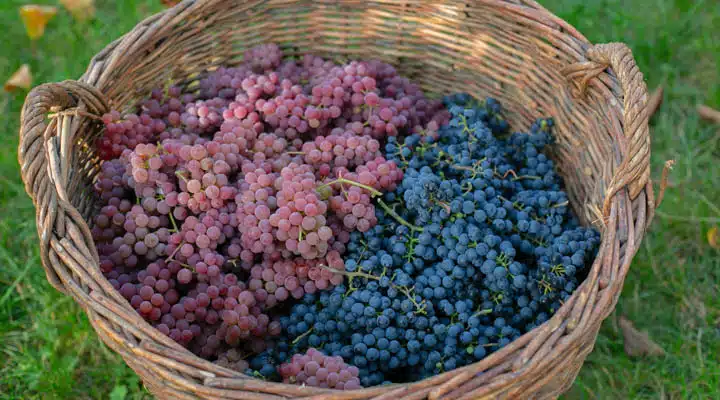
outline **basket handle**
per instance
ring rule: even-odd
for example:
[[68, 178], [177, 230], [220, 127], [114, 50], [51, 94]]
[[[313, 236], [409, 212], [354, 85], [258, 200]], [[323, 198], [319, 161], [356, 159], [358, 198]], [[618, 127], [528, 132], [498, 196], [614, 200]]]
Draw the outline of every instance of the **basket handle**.
[[[65, 291], [57, 274], [52, 268], [49, 256], [51, 236], [56, 234], [61, 238], [66, 234], [65, 229], [67, 225], [63, 220], [66, 216], [75, 219], [82, 219], [78, 211], [61, 196], [52, 176], [65, 174], [69, 171], [61, 171], [62, 166], [55, 162], [51, 165], [49, 152], [53, 147], [48, 144], [56, 135], [62, 135], [66, 144], [74, 143], [74, 135], [70, 124], [58, 127], [57, 118], [48, 119], [48, 112], [61, 113], [65, 111], [80, 116], [100, 116], [109, 110], [108, 103], [102, 93], [92, 86], [81, 81], [67, 80], [62, 82], [43, 84], [33, 88], [27, 96], [21, 112], [21, 121], [18, 154], [18, 158], [26, 191], [32, 199], [36, 209], [37, 226], [40, 239], [40, 253], [48, 279], [59, 291]], [[75, 108], [75, 112], [69, 112], [69, 108]]]
[[[618, 80], [622, 89], [623, 109], [622, 132], [615, 139], [619, 141], [621, 160], [607, 189], [602, 211], [604, 217], [609, 217], [613, 197], [621, 189], [629, 185], [630, 198], [634, 199], [647, 185], [649, 178], [650, 141], [648, 124], [649, 118], [647, 86], [628, 46], [622, 43], [597, 44], [588, 49], [586, 55], [589, 61], [574, 63], [561, 71], [570, 81], [575, 83], [581, 95], [585, 94], [590, 81], [604, 72], [607, 68], [611, 68]], [[602, 84], [599, 79], [592, 84]]]

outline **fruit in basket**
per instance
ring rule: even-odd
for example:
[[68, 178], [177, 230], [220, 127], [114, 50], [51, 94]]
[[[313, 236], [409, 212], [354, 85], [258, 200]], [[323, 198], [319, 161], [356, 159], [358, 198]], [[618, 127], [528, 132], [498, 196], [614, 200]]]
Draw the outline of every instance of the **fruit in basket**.
[[500, 109], [492, 99], [480, 104], [463, 95], [445, 98], [453, 119], [432, 136], [417, 133], [401, 139], [390, 137], [386, 146], [387, 156], [404, 169], [404, 177], [397, 190], [383, 195], [383, 207], [378, 210], [378, 224], [365, 233], [352, 232], [345, 257], [345, 271], [333, 271], [346, 275], [346, 282], [330, 290], [306, 296], [300, 304], [294, 305], [288, 316], [281, 317], [283, 331], [272, 352], [279, 361], [308, 347], [317, 347], [358, 367], [363, 387], [392, 382], [418, 380], [480, 360], [545, 321], [555, 312], [577, 287], [597, 249], [599, 234], [593, 229], [581, 227], [571, 213], [567, 198], [551, 161], [540, 152], [551, 140], [552, 120], [539, 120], [528, 133], [508, 134], [506, 126], [498, 122]]
[[394, 163], [383, 158], [382, 142], [388, 136], [445, 124], [449, 115], [439, 102], [428, 100], [417, 87], [398, 75], [392, 66], [375, 61], [337, 65], [310, 55], [297, 62], [283, 60], [278, 46], [266, 45], [247, 50], [246, 63], [234, 68], [221, 68], [201, 78], [198, 90], [192, 93], [173, 86], [157, 89], [131, 113], [110, 112], [102, 117], [106, 132], [97, 140], [98, 153], [104, 161], [95, 187], [102, 204], [92, 229], [101, 260], [101, 268], [110, 281], [140, 314], [162, 332], [201, 355], [213, 360], [233, 348], [245, 353], [263, 351], [266, 337], [279, 335], [280, 326], [273, 308], [342, 283], [344, 276], [326, 269], [344, 270], [343, 254], [352, 231], [367, 232], [377, 222], [370, 192], [394, 190], [403, 175]]
[[[398, 75], [392, 66], [376, 61], [354, 61], [341, 66], [314, 56], [284, 61], [278, 46], [264, 45], [246, 51], [246, 63], [205, 74], [194, 93], [172, 86], [153, 91], [134, 113], [111, 112], [103, 116], [105, 131], [96, 144], [103, 163], [95, 187], [102, 205], [91, 229], [101, 258], [101, 270], [138, 313], [159, 330], [201, 356], [231, 368], [296, 383], [347, 389], [422, 378], [479, 360], [550, 318], [580, 283], [600, 241], [596, 231], [578, 226], [551, 160], [541, 152], [551, 141], [552, 120], [538, 120], [527, 134], [510, 133], [499, 103], [491, 98], [480, 102], [463, 94], [447, 97], [444, 103], [427, 99], [416, 85]], [[351, 377], [330, 375], [341, 370], [352, 370]]]
[[345, 363], [341, 357], [330, 357], [311, 347], [305, 354], [296, 354], [288, 362], [283, 364], [279, 367], [279, 371], [284, 383], [303, 384], [308, 386], [328, 388], [341, 390], [345, 389], [349, 390], [361, 388], [358, 368]]

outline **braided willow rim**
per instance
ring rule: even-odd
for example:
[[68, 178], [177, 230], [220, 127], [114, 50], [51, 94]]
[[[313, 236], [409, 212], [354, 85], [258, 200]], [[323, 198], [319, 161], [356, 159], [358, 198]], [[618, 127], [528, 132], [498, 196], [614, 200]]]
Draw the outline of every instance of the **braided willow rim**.
[[[149, 18], [96, 55], [80, 80], [40, 85], [31, 91], [23, 108], [19, 158], [26, 189], [35, 203], [42, 261], [49, 281], [59, 290], [70, 295], [84, 308], [99, 336], [141, 376], [146, 386], [158, 397], [177, 399], [206, 398], [247, 399], [414, 399], [553, 398], [568, 389], [594, 344], [601, 322], [613, 311], [631, 262], [654, 211], [654, 199], [649, 174], [650, 140], [648, 130], [647, 88], [629, 50], [624, 44], [591, 45], [577, 30], [535, 2], [524, 0], [480, 0], [461, 2], [409, 0], [280, 0], [258, 1], [189, 0]], [[565, 181], [572, 206], [585, 224], [596, 223], [602, 230], [602, 246], [586, 280], [549, 321], [477, 363], [415, 383], [390, 385], [346, 392], [260, 381], [202, 360], [150, 326], [130, 306], [100, 273], [97, 253], [88, 226], [95, 208], [92, 184], [100, 166], [92, 145], [102, 129], [97, 117], [111, 108], [127, 109], [152, 89], [171, 80], [194, 88], [200, 73], [222, 64], [236, 65], [247, 47], [270, 42], [279, 44], [288, 56], [309, 52], [339, 61], [355, 58], [376, 58], [392, 64], [432, 95], [464, 91], [479, 97], [492, 96], [501, 101], [514, 128], [525, 130], [536, 117], [554, 116], [557, 140], [552, 154]]]

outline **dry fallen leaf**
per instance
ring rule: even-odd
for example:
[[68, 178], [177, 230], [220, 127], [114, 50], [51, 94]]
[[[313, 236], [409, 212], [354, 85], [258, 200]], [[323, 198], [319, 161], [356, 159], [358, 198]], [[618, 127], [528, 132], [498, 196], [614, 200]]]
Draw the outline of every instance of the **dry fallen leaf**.
[[680, 312], [681, 310], [680, 316], [682, 324], [692, 330], [696, 329], [700, 324], [704, 324], [707, 317], [707, 308], [700, 298], [693, 294], [688, 295], [683, 297]]
[[22, 20], [25, 26], [26, 32], [30, 39], [34, 40], [39, 38], [44, 35], [45, 28], [49, 20], [53, 18], [57, 12], [57, 8], [53, 6], [27, 5], [23, 5], [19, 10]]
[[649, 118], [653, 116], [657, 111], [660, 105], [662, 104], [663, 100], [664, 89], [662, 85], [660, 85], [652, 92], [649, 99], [647, 103], [648, 110], [648, 114]]
[[84, 21], [92, 18], [95, 13], [95, 9], [94, 0], [60, 0], [60, 3], [72, 14], [74, 18], [80, 21]]
[[720, 249], [720, 240], [718, 232], [718, 227], [714, 227], [710, 229], [709, 229], [707, 233], [707, 238], [708, 242], [712, 248], [716, 249]]
[[705, 105], [698, 105], [697, 110], [700, 117], [708, 121], [720, 124], [720, 111]]
[[666, 353], [658, 344], [651, 340], [647, 333], [637, 330], [631, 321], [621, 316], [619, 324], [623, 334], [624, 340], [624, 349], [627, 355], [631, 357], [650, 356], [658, 356], [663, 355]]
[[659, 208], [664, 198], [665, 191], [668, 187], [672, 187], [668, 181], [669, 173], [672, 169], [675, 164], [675, 160], [667, 160], [664, 165], [662, 172], [661, 181], [659, 191], [656, 200], [655, 209]]
[[4, 84], [4, 91], [10, 92], [19, 89], [29, 90], [32, 85], [32, 77], [30, 69], [27, 64], [23, 64]]

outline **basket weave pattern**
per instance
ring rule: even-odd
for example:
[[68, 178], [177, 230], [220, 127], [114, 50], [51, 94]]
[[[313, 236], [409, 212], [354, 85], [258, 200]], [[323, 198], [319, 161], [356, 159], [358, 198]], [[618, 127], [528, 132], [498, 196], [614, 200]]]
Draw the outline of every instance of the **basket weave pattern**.
[[[264, 1], [189, 0], [149, 18], [96, 55], [80, 80], [40, 85], [30, 92], [23, 109], [19, 155], [23, 179], [35, 206], [42, 261], [49, 281], [59, 290], [70, 295], [83, 307], [102, 340], [124, 358], [154, 394], [162, 398], [280, 399], [302, 397], [317, 399], [412, 399], [553, 398], [569, 388], [596, 339], [600, 324], [614, 309], [632, 258], [653, 215], [654, 199], [649, 174], [650, 139], [648, 131], [647, 88], [628, 48], [622, 44], [591, 45], [577, 30], [533, 1], [519, 0], [430, 1], [422, 0], [270, 0]], [[434, 95], [467, 92], [477, 97], [492, 96], [502, 102], [514, 129], [526, 129], [536, 117], [554, 116], [556, 141], [552, 155], [565, 181], [572, 206], [583, 222], [597, 224], [604, 232], [600, 251], [585, 282], [549, 321], [477, 363], [411, 384], [397, 384], [345, 392], [259, 381], [200, 359], [146, 323], [102, 275], [88, 224], [95, 209], [92, 185], [100, 167], [92, 145], [102, 129], [97, 117], [112, 108], [129, 109], [136, 101], [171, 79], [193, 88], [200, 73], [219, 65], [237, 65], [245, 49], [261, 43], [277, 43], [288, 56], [311, 53], [339, 61], [355, 58], [376, 58], [394, 65], [403, 74]]]

